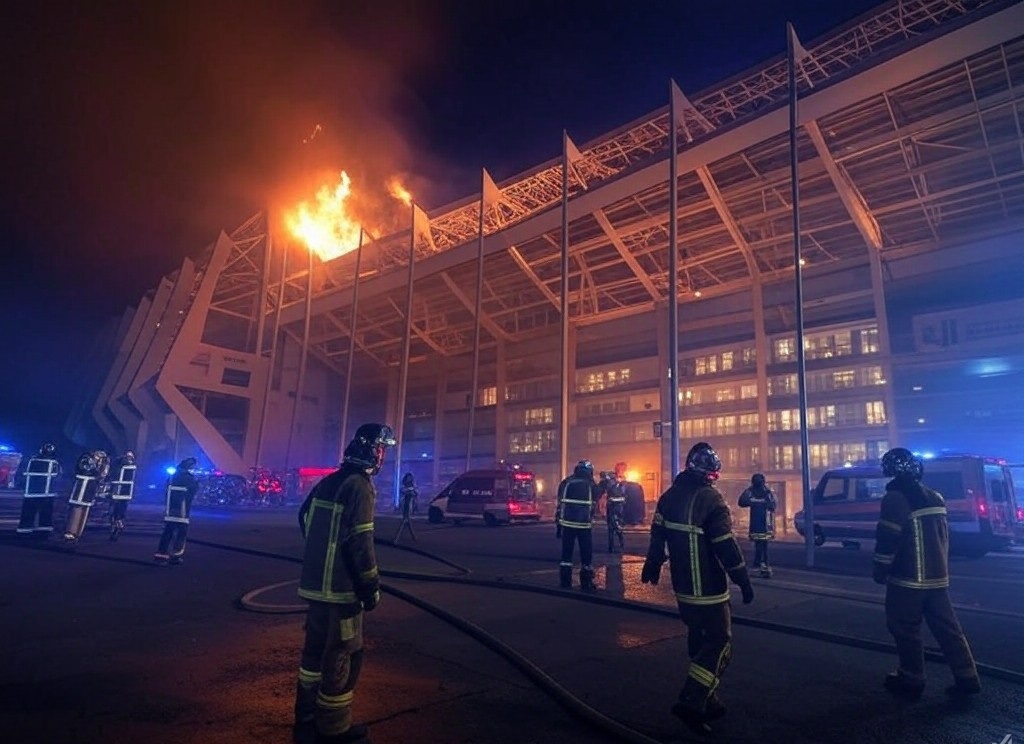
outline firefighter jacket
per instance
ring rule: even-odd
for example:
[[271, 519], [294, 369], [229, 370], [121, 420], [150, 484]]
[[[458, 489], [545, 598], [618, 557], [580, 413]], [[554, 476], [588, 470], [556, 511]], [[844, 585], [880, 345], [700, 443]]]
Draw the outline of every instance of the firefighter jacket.
[[56, 459], [35, 456], [28, 461], [25, 471], [25, 481], [24, 498], [52, 498], [56, 495], [53, 490], [54, 486], [54, 481], [61, 473], [60, 465]]
[[135, 477], [137, 466], [133, 463], [126, 462], [123, 458], [119, 458], [114, 463], [111, 469], [114, 478], [110, 483], [111, 488], [110, 493], [111, 500], [130, 501], [133, 497], [133, 493]]
[[304, 559], [298, 594], [305, 599], [347, 606], [352, 612], [361, 609], [362, 601], [373, 597], [379, 591], [379, 575], [373, 544], [375, 489], [366, 471], [347, 462], [338, 470], [322, 479], [311, 491], [300, 510], [299, 519], [305, 539]]
[[770, 540], [774, 538], [774, 514], [777, 504], [774, 494], [769, 488], [757, 488], [752, 486], [746, 489], [741, 495], [739, 501], [739, 507], [750, 509], [748, 538], [752, 540]]
[[588, 529], [592, 528], [592, 520], [594, 508], [599, 494], [598, 486], [590, 479], [572, 475], [562, 481], [559, 485], [557, 492], [556, 517], [557, 524], [564, 528]]
[[873, 568], [876, 580], [886, 579], [889, 584], [918, 589], [944, 588], [949, 586], [948, 563], [949, 536], [945, 503], [941, 494], [913, 480], [898, 478], [888, 483], [882, 502], [880, 518], [876, 530], [876, 544], [873, 560]]
[[675, 479], [671, 487], [660, 497], [652, 521], [650, 546], [646, 560], [660, 564], [664, 562], [666, 545], [668, 550], [672, 583], [678, 602], [690, 605], [710, 605], [729, 601], [728, 578], [741, 587], [750, 584], [741, 549], [732, 531], [730, 512], [721, 494], [697, 475], [684, 470]]
[[175, 472], [168, 481], [165, 497], [165, 512], [164, 523], [172, 523], [189, 524], [191, 506], [199, 486], [199, 481], [192, 473], [186, 470]]

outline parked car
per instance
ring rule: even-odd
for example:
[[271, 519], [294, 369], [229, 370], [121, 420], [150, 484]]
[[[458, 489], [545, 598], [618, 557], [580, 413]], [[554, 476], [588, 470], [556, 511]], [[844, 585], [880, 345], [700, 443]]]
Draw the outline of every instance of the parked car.
[[[995, 458], [970, 455], [945, 455], [924, 461], [923, 483], [942, 494], [945, 500], [950, 531], [950, 553], [978, 557], [992, 550], [1003, 549], [1009, 545], [1024, 518], [1015, 500], [1012, 477], [1005, 461]], [[882, 498], [889, 479], [882, 474], [879, 463], [828, 470], [821, 478], [813, 491], [815, 544], [820, 545], [829, 539], [874, 539]], [[804, 513], [801, 509], [793, 518], [799, 535], [805, 535]]]
[[482, 519], [485, 524], [492, 526], [520, 521], [537, 521], [540, 517], [537, 500], [536, 481], [534, 473], [515, 468], [495, 468], [468, 471], [455, 479], [431, 500], [428, 510], [428, 520], [432, 523], [440, 523], [449, 518], [457, 523], [467, 519]]

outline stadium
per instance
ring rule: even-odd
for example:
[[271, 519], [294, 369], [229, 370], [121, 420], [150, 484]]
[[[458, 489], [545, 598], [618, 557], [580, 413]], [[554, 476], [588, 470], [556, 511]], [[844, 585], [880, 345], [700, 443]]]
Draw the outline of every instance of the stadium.
[[[378, 489], [390, 495], [396, 474], [412, 471], [427, 492], [466, 470], [502, 462], [521, 464], [551, 487], [582, 457], [606, 470], [623, 461], [651, 500], [671, 481], [671, 408], [677, 404], [683, 453], [697, 439], [711, 442], [723, 460], [723, 485], [730, 494], [761, 470], [782, 496], [787, 517], [800, 508], [801, 454], [795, 289], [800, 276], [810, 473], [878, 457], [896, 443], [919, 451], [968, 450], [1024, 462], [1024, 249], [1024, 3], [913, 0], [886, 4], [821, 38], [796, 44], [801, 267], [795, 261], [787, 61], [785, 55], [703, 91], [666, 91], [665, 106], [587, 143], [564, 142], [565, 156], [494, 184], [483, 175], [480, 193], [426, 213], [411, 204], [406, 229], [363, 236], [358, 248], [324, 260], [262, 212], [220, 235], [113, 320], [77, 382], [81, 392], [65, 433], [84, 446], [136, 451], [151, 480], [186, 455], [197, 455], [206, 469], [246, 475], [255, 466], [283, 471], [334, 466], [346, 439], [362, 421], [387, 421], [401, 435], [398, 456]], [[666, 374], [671, 365], [670, 298], [672, 281], [679, 299], [677, 402]], [[670, 275], [672, 126], [676, 129], [677, 275]], [[562, 334], [563, 195], [567, 203], [568, 333]]]

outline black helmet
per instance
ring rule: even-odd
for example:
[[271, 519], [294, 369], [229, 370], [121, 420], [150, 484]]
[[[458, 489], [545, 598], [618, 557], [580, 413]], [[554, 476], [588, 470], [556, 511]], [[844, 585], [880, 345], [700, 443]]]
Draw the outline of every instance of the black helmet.
[[124, 453], [122, 460], [126, 464], [135, 464], [135, 455], [133, 451], [129, 450]]
[[704, 442], [699, 442], [693, 446], [687, 455], [685, 469], [702, 477], [705, 481], [710, 482], [718, 479], [721, 468], [721, 461], [711, 446]]
[[176, 468], [176, 472], [190, 472], [197, 466], [197, 459], [194, 457], [187, 457], [180, 462]]
[[751, 484], [753, 487], [762, 488], [766, 486], [766, 480], [764, 475], [760, 473], [755, 473], [751, 478]]
[[76, 463], [76, 473], [82, 475], [98, 477], [102, 477], [106, 475], [109, 470], [109, 459], [106, 453], [100, 450], [95, 450], [81, 454]]
[[575, 465], [573, 475], [578, 477], [587, 478], [592, 480], [594, 475], [594, 469], [593, 464], [588, 460], [585, 459], [581, 460]]
[[356, 465], [375, 474], [379, 472], [383, 463], [384, 449], [397, 444], [393, 430], [388, 425], [380, 424], [364, 424], [359, 427], [353, 438], [346, 447], [344, 453], [344, 462]]
[[43, 457], [51, 458], [56, 455], [56, 446], [50, 442], [46, 442], [40, 447], [39, 451], [39, 455]]
[[410, 486], [414, 485], [415, 481], [414, 476], [411, 472], [406, 472], [403, 476], [401, 481], [403, 486]]
[[894, 478], [903, 476], [919, 481], [923, 475], [923, 462], [907, 449], [898, 447], [891, 449], [884, 454], [881, 461], [882, 471], [885, 476]]

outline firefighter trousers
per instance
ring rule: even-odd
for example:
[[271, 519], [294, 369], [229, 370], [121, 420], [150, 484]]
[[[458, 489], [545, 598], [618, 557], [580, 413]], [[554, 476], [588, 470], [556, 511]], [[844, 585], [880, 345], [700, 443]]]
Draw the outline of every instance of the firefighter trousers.
[[573, 565], [573, 555], [576, 542], [578, 541], [579, 545], [581, 565], [580, 578], [581, 586], [591, 586], [593, 582], [593, 570], [592, 566], [593, 554], [593, 537], [591, 528], [562, 527], [562, 545], [560, 567], [560, 583], [563, 588], [570, 588]]
[[755, 548], [754, 565], [759, 567], [764, 566], [768, 566], [768, 547], [769, 541], [762, 539], [755, 539], [754, 544]]
[[188, 528], [188, 523], [166, 521], [163, 529], [157, 550], [154, 556], [158, 561], [170, 559], [180, 561], [185, 551]]
[[678, 606], [681, 618], [687, 627], [687, 641], [690, 664], [687, 676], [679, 695], [679, 701], [684, 705], [701, 713], [705, 712], [708, 701], [714, 697], [722, 676], [731, 659], [732, 648], [731, 639], [731, 609], [729, 601], [706, 605], [694, 605], [680, 602]]
[[923, 685], [925, 681], [924, 655], [921, 634], [922, 618], [926, 623], [939, 645], [955, 679], [967, 682], [978, 681], [978, 672], [968, 643], [951, 603], [947, 588], [927, 589], [917, 589], [888, 584], [885, 601], [887, 625], [895, 640], [899, 658], [899, 672], [909, 683]]
[[363, 612], [342, 605], [310, 601], [305, 624], [305, 638], [301, 659], [295, 701], [295, 724], [300, 726], [314, 721], [318, 733], [325, 736], [336, 736], [347, 732], [352, 724], [352, 705], [363, 658]]
[[624, 551], [624, 535], [622, 527], [623, 521], [621, 506], [609, 504], [607, 508], [606, 517], [606, 521], [608, 533], [608, 553], [613, 552], [616, 538], [619, 544], [620, 551]]
[[398, 543], [399, 540], [404, 530], [408, 530], [409, 535], [412, 537], [413, 541], [417, 541], [412, 527], [411, 520], [406, 516], [404, 516], [401, 521], [392, 543]]
[[125, 520], [127, 511], [130, 500], [124, 499], [112, 499], [111, 520]]
[[42, 533], [49, 533], [53, 531], [53, 497], [32, 497], [22, 499], [21, 512], [18, 526], [16, 530], [19, 534]]
[[81, 538], [86, 526], [92, 506], [92, 503], [84, 504], [73, 503], [69, 505], [65, 521], [65, 539], [72, 541], [76, 541]]

